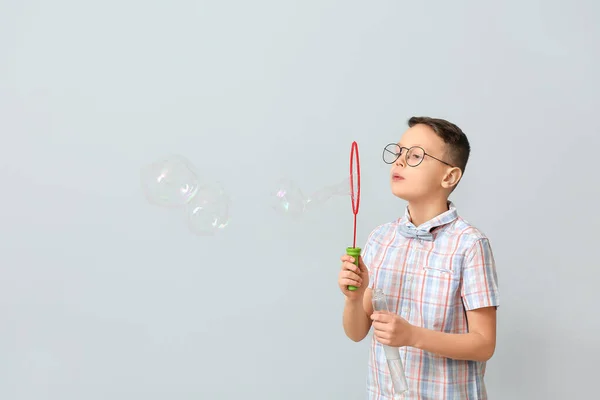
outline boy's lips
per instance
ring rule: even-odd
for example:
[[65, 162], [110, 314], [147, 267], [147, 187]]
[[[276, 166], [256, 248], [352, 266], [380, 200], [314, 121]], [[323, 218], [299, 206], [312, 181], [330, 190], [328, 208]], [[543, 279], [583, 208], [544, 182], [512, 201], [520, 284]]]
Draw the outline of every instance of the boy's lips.
[[392, 176], [392, 180], [397, 181], [404, 180], [404, 177], [397, 173], [394, 173]]

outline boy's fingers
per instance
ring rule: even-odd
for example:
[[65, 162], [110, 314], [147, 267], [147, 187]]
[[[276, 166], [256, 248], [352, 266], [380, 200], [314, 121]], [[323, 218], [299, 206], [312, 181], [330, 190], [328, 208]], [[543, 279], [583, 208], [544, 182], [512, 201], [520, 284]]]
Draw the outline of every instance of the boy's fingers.
[[386, 330], [386, 327], [387, 325], [383, 323], [378, 321], [374, 321], [372, 325], [375, 331], [382, 332]]
[[345, 274], [344, 274], [346, 278], [352, 279], [357, 281], [362, 282], [362, 277], [361, 277], [357, 274], [351, 271], [345, 271]]
[[342, 286], [353, 286], [360, 287], [361, 285], [362, 284], [358, 281], [353, 279], [347, 278], [345, 278], [341, 280], [340, 283]]
[[350, 280], [354, 282], [362, 283], [362, 279], [359, 276], [355, 275], [348, 275], [340, 278], [343, 280], [344, 279]]
[[389, 322], [391, 320], [391, 316], [386, 312], [382, 311], [375, 311], [371, 316], [372, 321], [377, 321], [383, 323]]
[[343, 267], [345, 270], [352, 271], [357, 273], [360, 271], [358, 267], [354, 264], [350, 262], [346, 261], [343, 263]]
[[353, 257], [346, 254], [340, 257], [341, 261], [345, 261], [353, 263], [355, 262], [355, 259]]

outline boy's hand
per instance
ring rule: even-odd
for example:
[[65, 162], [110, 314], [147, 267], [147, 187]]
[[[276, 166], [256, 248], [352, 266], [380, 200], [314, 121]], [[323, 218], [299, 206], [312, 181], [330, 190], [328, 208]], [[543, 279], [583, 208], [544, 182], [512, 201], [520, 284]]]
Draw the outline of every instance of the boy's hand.
[[[339, 272], [338, 284], [343, 294], [350, 300], [357, 300], [362, 299], [366, 288], [368, 287], [369, 281], [368, 271], [361, 257], [358, 258], [358, 266], [354, 264], [355, 258], [346, 254], [341, 257], [342, 264], [340, 274]], [[348, 286], [353, 286], [357, 287], [357, 290], [353, 291], [348, 290]]]
[[396, 314], [384, 311], [376, 311], [370, 316], [373, 321], [374, 335], [377, 341], [382, 344], [394, 347], [413, 346], [415, 342], [416, 328], [407, 321]]

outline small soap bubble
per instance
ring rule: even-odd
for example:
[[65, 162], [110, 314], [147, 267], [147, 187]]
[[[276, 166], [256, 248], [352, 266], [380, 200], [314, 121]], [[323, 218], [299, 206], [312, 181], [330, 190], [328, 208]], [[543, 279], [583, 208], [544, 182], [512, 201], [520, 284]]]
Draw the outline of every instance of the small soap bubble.
[[143, 192], [149, 203], [157, 206], [166, 207], [182, 207], [189, 203], [191, 199], [195, 196], [198, 190], [199, 182], [198, 176], [193, 165], [184, 157], [178, 155], [174, 155], [154, 162], [142, 168], [141, 175], [141, 181]]
[[285, 179], [281, 179], [277, 184], [274, 196], [274, 203], [272, 207], [277, 213], [293, 216], [298, 216], [304, 213], [307, 199], [293, 180]]
[[349, 177], [334, 185], [327, 186], [315, 191], [310, 196], [305, 196], [300, 188], [292, 180], [286, 179], [281, 179], [278, 184], [275, 193], [275, 199], [273, 208], [279, 213], [296, 217], [310, 211], [323, 205], [331, 199], [335, 197], [350, 196], [350, 182]]
[[337, 184], [333, 185], [327, 186], [316, 191], [309, 196], [307, 200], [306, 207], [308, 210], [313, 209], [320, 206], [324, 204], [332, 198], [337, 197], [350, 196], [350, 179], [346, 178]]
[[191, 200], [186, 207], [187, 224], [190, 231], [199, 236], [208, 236], [213, 235], [218, 231], [223, 229], [228, 225], [230, 218], [230, 208], [231, 202], [228, 194], [220, 183], [203, 185], [198, 188], [196, 194]]

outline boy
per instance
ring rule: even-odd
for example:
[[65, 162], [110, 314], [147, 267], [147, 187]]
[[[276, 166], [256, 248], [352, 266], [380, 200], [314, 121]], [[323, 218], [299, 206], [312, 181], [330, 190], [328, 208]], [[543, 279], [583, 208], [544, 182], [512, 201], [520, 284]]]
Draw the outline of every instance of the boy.
[[[409, 128], [398, 143], [386, 146], [383, 153], [384, 161], [391, 165], [391, 192], [408, 203], [403, 217], [378, 227], [370, 234], [357, 267], [352, 257], [344, 255], [338, 283], [346, 299], [343, 316], [343, 326], [347, 337], [358, 342], [365, 338], [372, 325], [373, 337], [370, 349], [367, 385], [368, 400], [394, 400], [394, 394], [382, 344], [399, 347], [409, 387], [403, 399], [435, 400], [458, 399], [480, 400], [487, 399], [484, 377], [486, 362], [495, 352], [496, 332], [496, 307], [500, 305], [495, 264], [489, 241], [484, 234], [457, 215], [456, 207], [447, 199], [462, 177], [469, 157], [470, 147], [467, 137], [456, 125], [444, 120], [425, 117], [413, 117], [408, 122]], [[373, 288], [384, 289], [391, 313], [373, 311], [371, 298]], [[358, 286], [356, 291], [348, 291], [348, 285]]]

